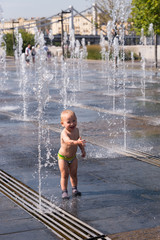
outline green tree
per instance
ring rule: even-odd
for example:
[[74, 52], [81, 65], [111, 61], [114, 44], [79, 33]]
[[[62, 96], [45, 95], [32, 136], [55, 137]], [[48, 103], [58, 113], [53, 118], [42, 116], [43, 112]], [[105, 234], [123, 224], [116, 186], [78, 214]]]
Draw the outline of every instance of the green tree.
[[12, 33], [8, 33], [4, 35], [4, 40], [6, 44], [6, 55], [9, 56], [14, 56], [13, 45], [13, 34]]
[[[14, 36], [13, 33], [8, 33], [4, 35], [4, 39], [6, 43], [6, 52], [7, 56], [14, 56], [13, 44], [14, 42], [16, 46], [16, 41]], [[23, 41], [23, 48], [22, 52], [25, 52], [25, 49], [28, 45], [29, 43], [32, 47], [34, 44], [34, 35], [29, 33], [24, 30], [19, 30], [19, 33], [21, 33]]]
[[132, 20], [134, 24], [134, 29], [139, 35], [142, 28], [144, 29], [144, 33], [147, 35], [149, 27], [149, 26], [152, 22], [155, 35], [155, 58], [156, 68], [157, 66], [157, 35], [160, 34], [160, 5], [159, 7], [160, 1], [158, 0], [132, 0], [132, 10], [131, 14], [132, 16]]
[[30, 33], [29, 33], [25, 30], [21, 29], [20, 31], [19, 29], [19, 33], [21, 33], [23, 41], [23, 50], [21, 51], [25, 52], [25, 49], [28, 45], [29, 44], [32, 46], [34, 46], [35, 42], [34, 41], [34, 35]]

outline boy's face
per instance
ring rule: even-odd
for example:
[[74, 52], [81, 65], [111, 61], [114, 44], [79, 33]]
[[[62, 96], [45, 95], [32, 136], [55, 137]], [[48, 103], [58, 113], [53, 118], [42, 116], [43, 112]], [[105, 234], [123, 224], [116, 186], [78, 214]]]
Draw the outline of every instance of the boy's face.
[[61, 121], [61, 125], [66, 128], [69, 132], [72, 132], [75, 128], [77, 125], [77, 119], [75, 115], [76, 114], [68, 114], [64, 115]]

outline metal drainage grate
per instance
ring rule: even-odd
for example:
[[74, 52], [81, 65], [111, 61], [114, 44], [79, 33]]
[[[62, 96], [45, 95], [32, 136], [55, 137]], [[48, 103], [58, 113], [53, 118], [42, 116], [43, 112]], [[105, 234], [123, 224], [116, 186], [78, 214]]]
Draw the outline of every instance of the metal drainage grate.
[[45, 198], [41, 196], [41, 199], [39, 199], [39, 194], [35, 191], [5, 172], [0, 169], [0, 191], [9, 198], [28, 212], [33, 216], [45, 224], [49, 228], [61, 239], [72, 240], [95, 239], [101, 239], [112, 240], [100, 232], [67, 212], [60, 208], [55, 205]]

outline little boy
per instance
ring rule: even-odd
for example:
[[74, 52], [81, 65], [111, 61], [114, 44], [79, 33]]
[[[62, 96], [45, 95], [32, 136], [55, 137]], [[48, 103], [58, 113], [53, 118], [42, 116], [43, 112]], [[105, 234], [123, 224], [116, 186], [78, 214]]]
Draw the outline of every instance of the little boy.
[[62, 132], [61, 133], [61, 146], [58, 153], [58, 162], [61, 175], [61, 181], [60, 181], [62, 192], [62, 199], [69, 199], [67, 188], [69, 174], [72, 188], [72, 196], [80, 196], [81, 194], [77, 189], [77, 183], [78, 183], [77, 179], [77, 175], [78, 161], [76, 155], [77, 150], [78, 146], [80, 148], [82, 153], [82, 157], [85, 157], [86, 153], [85, 152], [85, 140], [81, 139], [79, 135], [79, 131], [77, 127], [77, 118], [74, 112], [70, 110], [64, 110], [61, 114], [61, 124], [64, 128]]

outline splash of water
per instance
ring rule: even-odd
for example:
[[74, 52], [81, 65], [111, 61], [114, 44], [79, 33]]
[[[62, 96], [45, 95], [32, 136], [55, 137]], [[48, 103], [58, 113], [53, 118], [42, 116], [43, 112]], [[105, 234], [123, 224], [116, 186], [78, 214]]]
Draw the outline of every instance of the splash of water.
[[69, 78], [67, 65], [66, 60], [65, 62], [62, 56], [61, 61], [61, 71], [63, 82], [63, 86], [61, 90], [60, 89], [60, 94], [62, 97], [62, 98], [64, 109], [66, 109], [68, 105], [68, 96], [67, 92], [68, 94], [69, 82]]
[[15, 59], [18, 60], [22, 53], [23, 43], [23, 41], [21, 33], [19, 33], [18, 28], [15, 28], [14, 31], [14, 35], [16, 39], [16, 47], [14, 52], [15, 56]]
[[62, 100], [64, 108], [68, 106], [72, 106], [72, 105], [76, 104], [76, 92], [81, 90], [81, 82], [83, 78], [83, 70], [85, 69], [83, 60], [87, 57], [87, 49], [85, 43], [85, 39], [82, 39], [82, 47], [78, 40], [75, 40], [75, 36], [73, 28], [70, 32], [69, 41], [69, 47], [67, 47], [68, 45], [68, 39], [67, 34], [64, 34], [64, 40], [65, 56], [69, 54], [70, 58], [67, 59], [62, 57], [61, 60], [61, 77], [63, 80], [60, 92], [61, 97], [62, 95]]
[[[131, 4], [132, 0], [117, 0], [113, 1], [105, 1], [105, 7], [107, 10], [112, 20], [108, 22], [107, 28], [108, 44], [108, 55], [110, 55], [111, 49], [113, 46], [113, 52], [112, 56], [113, 62], [113, 77], [112, 81], [113, 85], [113, 110], [114, 112], [116, 107], [115, 105], [115, 101], [116, 89], [120, 83], [118, 85], [117, 76], [118, 72], [120, 69], [120, 62], [119, 58], [121, 57], [122, 63], [122, 67], [121, 71], [123, 79], [122, 81], [123, 101], [123, 110], [124, 114], [123, 119], [124, 147], [125, 149], [126, 147], [126, 132], [127, 134], [126, 127], [126, 92], [125, 90], [126, 82], [125, 61], [124, 63], [125, 58], [124, 45], [124, 23], [127, 22], [129, 15], [131, 11]], [[121, 44], [121, 47], [119, 45]]]
[[116, 22], [126, 22], [128, 19], [128, 17], [131, 11], [131, 6], [132, 0], [122, 0], [108, 1], [109, 0], [105, 1], [105, 6], [109, 14], [113, 20], [114, 26]]
[[54, 38], [53, 33], [51, 28], [49, 31], [49, 32], [48, 36], [50, 40], [51, 44], [49, 45], [52, 45], [52, 42]]
[[57, 78], [58, 74], [58, 61], [57, 56], [54, 56], [53, 60], [54, 72], [54, 76], [55, 88], [58, 88], [58, 82]]
[[66, 59], [68, 56], [68, 37], [66, 32], [64, 32], [64, 36], [63, 40], [64, 44], [64, 55]]
[[19, 76], [20, 82], [19, 80], [20, 92], [22, 93], [23, 103], [23, 108], [22, 113], [23, 121], [27, 121], [27, 115], [28, 105], [27, 101], [28, 97], [28, 90], [29, 78], [25, 59], [25, 54], [23, 53], [22, 55], [22, 51], [23, 41], [21, 33], [20, 34], [17, 27], [14, 31], [14, 34], [16, 39], [15, 52], [14, 50], [16, 64], [17, 74], [18, 78]]
[[[154, 43], [154, 31], [152, 22], [149, 26], [148, 32], [149, 34], [149, 42], [151, 54], [152, 57], [152, 46]], [[153, 62], [152, 59], [150, 64], [151, 66], [151, 72], [150, 79], [152, 82], [153, 68]]]
[[28, 93], [27, 95], [28, 91], [27, 87], [28, 83], [28, 75], [26, 69], [26, 65], [25, 56], [24, 52], [20, 57], [20, 62], [19, 60], [20, 66], [20, 84], [23, 100], [23, 120], [26, 121], [27, 119], [27, 111], [28, 107], [27, 103]]
[[135, 53], [131, 52], [131, 56], [132, 68], [132, 87], [136, 88], [135, 87], [135, 84], [133, 74], [134, 76], [134, 66], [133, 68], [134, 64], [134, 54]]
[[3, 10], [0, 4], [0, 21], [2, 28], [0, 30], [0, 73], [1, 71], [0, 76], [0, 81], [1, 89], [4, 89], [5, 84], [8, 77], [6, 67], [6, 43], [4, 39], [4, 35], [2, 30], [3, 28], [4, 21], [3, 16]]
[[84, 73], [83, 75], [85, 68], [86, 70], [86, 62], [84, 61], [87, 57], [88, 55], [87, 48], [85, 43], [85, 39], [83, 38], [82, 37], [81, 46], [82, 46], [80, 50], [80, 73], [79, 88], [80, 91], [80, 84], [82, 80], [83, 82], [83, 77]]
[[144, 44], [144, 30], [145, 29], [141, 28], [141, 34], [140, 41], [143, 46]]
[[103, 78], [106, 79], [106, 77], [108, 74], [107, 72], [108, 68], [107, 64], [108, 62], [106, 61], [107, 57], [106, 43], [105, 39], [103, 35], [103, 33], [101, 30], [100, 37], [100, 42], [101, 50], [102, 64], [102, 70]]
[[[46, 56], [46, 52], [44, 49], [45, 42], [44, 38], [44, 34], [36, 29], [35, 30], [35, 41], [36, 45], [39, 45], [39, 48], [37, 48], [37, 59], [35, 63], [35, 68], [36, 86], [34, 90], [38, 104], [38, 110], [37, 108], [38, 114], [38, 143], [38, 169], [39, 189], [39, 206], [41, 211], [41, 197], [42, 191], [41, 187], [42, 183], [41, 176], [42, 163], [43, 159], [42, 152], [42, 147], [43, 141], [45, 141], [46, 139], [44, 135], [45, 135], [46, 131], [44, 130], [44, 126], [46, 123], [43, 119], [44, 111], [46, 104], [49, 100], [50, 99], [49, 90], [49, 84], [52, 79], [53, 79], [53, 75], [48, 71], [47, 66]], [[48, 156], [50, 156], [50, 152], [49, 143], [50, 143], [49, 139], [47, 139], [47, 149], [48, 151], [47, 159], [48, 161]], [[47, 138], [50, 136], [48, 135], [47, 134]]]

